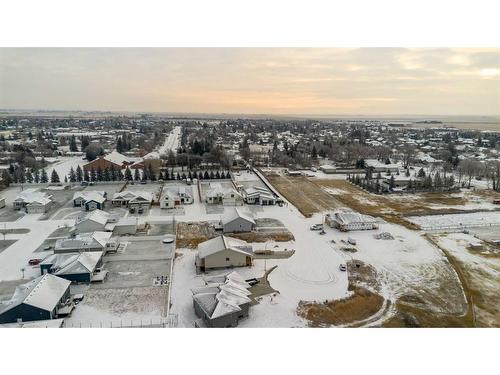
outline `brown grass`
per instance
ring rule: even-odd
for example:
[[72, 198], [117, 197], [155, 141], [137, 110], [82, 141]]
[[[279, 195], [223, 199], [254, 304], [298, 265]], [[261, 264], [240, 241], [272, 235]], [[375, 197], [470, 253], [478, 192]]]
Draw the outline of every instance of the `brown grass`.
[[190, 248], [195, 249], [200, 243], [217, 236], [217, 234], [213, 228], [211, 228], [207, 222], [193, 223], [178, 222], [177, 227], [176, 248]]
[[321, 212], [326, 210], [338, 208], [339, 204], [334, 198], [318, 186], [314, 184], [304, 176], [296, 176], [292, 177], [286, 176], [279, 176], [275, 174], [268, 174], [266, 176], [273, 186], [306, 217], [311, 217], [313, 213]]
[[351, 296], [344, 299], [328, 301], [322, 304], [307, 302], [300, 302], [298, 310], [300, 315], [309, 320], [312, 326], [333, 325], [340, 325], [347, 324], [367, 319], [375, 314], [382, 308], [384, 300], [382, 296], [365, 288], [359, 287], [355, 287]]
[[259, 243], [268, 241], [285, 242], [292, 241], [295, 239], [292, 233], [287, 231], [280, 232], [256, 232], [236, 233], [232, 233], [231, 237], [237, 238], [243, 240], [247, 242], [255, 242]]

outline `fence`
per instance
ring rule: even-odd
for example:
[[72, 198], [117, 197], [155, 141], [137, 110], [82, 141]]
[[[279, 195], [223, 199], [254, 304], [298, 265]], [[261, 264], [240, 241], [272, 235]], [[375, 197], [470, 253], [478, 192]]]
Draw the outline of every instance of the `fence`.
[[80, 321], [70, 320], [65, 320], [63, 327], [66, 328], [175, 328], [178, 324], [178, 318], [177, 314], [171, 314], [165, 318], [135, 319], [124, 319], [102, 320], [84, 320]]
[[478, 228], [491, 227], [500, 226], [500, 222], [494, 222], [492, 223], [475, 223], [455, 225], [446, 225], [424, 226], [420, 226], [422, 230], [427, 231], [462, 231], [468, 229], [474, 228]]

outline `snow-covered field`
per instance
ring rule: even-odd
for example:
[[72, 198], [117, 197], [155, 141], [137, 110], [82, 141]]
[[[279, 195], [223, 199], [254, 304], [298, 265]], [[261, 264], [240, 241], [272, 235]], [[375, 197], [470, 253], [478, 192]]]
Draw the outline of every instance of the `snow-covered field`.
[[418, 225], [423, 229], [428, 230], [445, 228], [463, 228], [483, 226], [490, 226], [499, 230], [500, 222], [500, 211], [489, 211], [485, 212], [480, 212], [457, 214], [434, 215], [422, 216], [415, 216], [406, 218], [410, 221]]
[[80, 156], [75, 156], [71, 157], [59, 157], [55, 163], [49, 165], [45, 168], [50, 179], [51, 172], [55, 169], [58, 174], [61, 181], [64, 181], [64, 176], [68, 176], [69, 179], [69, 173], [72, 166], [75, 171], [78, 165], [82, 166], [88, 162]]

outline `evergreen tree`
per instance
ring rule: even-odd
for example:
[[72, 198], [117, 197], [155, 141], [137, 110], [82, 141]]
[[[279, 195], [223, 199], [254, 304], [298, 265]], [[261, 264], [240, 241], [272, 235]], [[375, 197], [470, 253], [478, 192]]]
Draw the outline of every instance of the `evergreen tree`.
[[129, 168], [127, 167], [125, 171], [124, 179], [127, 181], [132, 181], [132, 174]]
[[33, 178], [35, 183], [39, 183], [40, 181], [40, 175], [38, 170], [35, 170], [33, 173]]
[[79, 182], [83, 181], [83, 173], [82, 169], [79, 164], [76, 169], [76, 181]]
[[311, 151], [311, 156], [313, 159], [317, 159], [318, 154], [317, 151], [316, 147], [317, 146], [313, 145], [312, 152]]
[[78, 152], [78, 149], [75, 136], [73, 135], [70, 140], [70, 142], [69, 147], [71, 152]]
[[134, 179], [135, 181], [139, 181], [141, 178], [140, 173], [138, 168], [137, 167], [134, 171]]
[[31, 171], [27, 171], [26, 175], [26, 179], [28, 183], [32, 183], [33, 181], [33, 173], [32, 175]]
[[68, 178], [69, 177], [65, 176], [64, 181], [66, 184], [68, 182]]
[[48, 181], [48, 177], [47, 173], [45, 169], [42, 169], [41, 171], [40, 182], [43, 183], [47, 183]]
[[90, 175], [87, 169], [86, 171], [85, 169], [83, 177], [84, 181], [89, 182], [90, 180]]
[[90, 174], [90, 181], [94, 182], [97, 181], [97, 174], [95, 170], [93, 169], [91, 169]]
[[96, 172], [96, 180], [99, 181], [103, 181], [103, 172], [100, 166], [99, 166]]
[[75, 172], [73, 168], [74, 167], [71, 167], [69, 173], [69, 180], [71, 183], [75, 183], [77, 181], [77, 177]]
[[396, 186], [394, 175], [392, 175], [390, 181], [389, 185], [390, 189], [394, 189]]
[[105, 181], [111, 181], [111, 172], [109, 168], [106, 168], [103, 172], [102, 176], [102, 180]]
[[203, 177], [203, 179], [208, 180], [206, 179], [210, 179], [210, 175], [209, 175], [208, 171], [205, 171]]
[[418, 172], [418, 175], [416, 175], [420, 178], [424, 178], [426, 175], [425, 171], [422, 167]]

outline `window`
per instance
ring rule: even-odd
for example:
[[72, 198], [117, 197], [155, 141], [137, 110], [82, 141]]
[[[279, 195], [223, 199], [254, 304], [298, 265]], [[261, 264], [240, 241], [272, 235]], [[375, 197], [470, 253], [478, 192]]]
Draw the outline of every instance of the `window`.
[[226, 262], [231, 260], [230, 259], [230, 258], [226, 257]]

